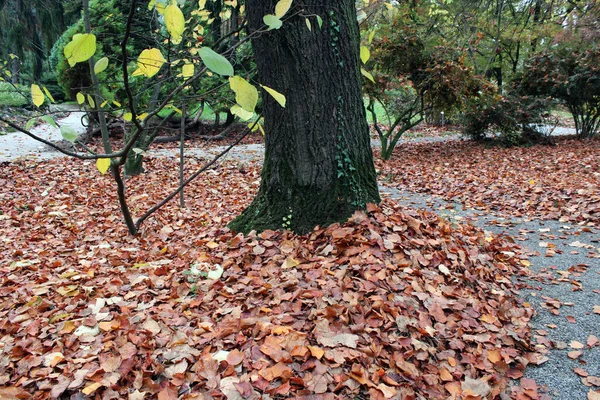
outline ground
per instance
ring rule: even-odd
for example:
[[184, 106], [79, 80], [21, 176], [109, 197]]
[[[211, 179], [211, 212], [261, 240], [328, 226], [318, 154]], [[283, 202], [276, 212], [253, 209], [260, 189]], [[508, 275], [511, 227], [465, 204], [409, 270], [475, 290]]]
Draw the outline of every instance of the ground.
[[[0, 397], [119, 398], [255, 398], [260, 393], [273, 397], [336, 398], [438, 398], [595, 399], [600, 385], [600, 350], [597, 327], [600, 322], [598, 205], [598, 142], [557, 139], [557, 146], [501, 149], [459, 140], [451, 135], [430, 134], [402, 144], [389, 164], [378, 163], [384, 201], [347, 221], [303, 236], [273, 231], [242, 237], [224, 226], [246, 206], [259, 187], [261, 144], [247, 144], [187, 189], [185, 210], [172, 203], [147, 221], [138, 237], [130, 237], [120, 220], [112, 182], [108, 176], [100, 176], [93, 163], [61, 159], [4, 159], [0, 167], [0, 233], [3, 244], [0, 254]], [[151, 155], [145, 175], [127, 180], [134, 214], [140, 215], [177, 185], [174, 151], [165, 146]], [[211, 144], [188, 150], [188, 174], [219, 148]]]

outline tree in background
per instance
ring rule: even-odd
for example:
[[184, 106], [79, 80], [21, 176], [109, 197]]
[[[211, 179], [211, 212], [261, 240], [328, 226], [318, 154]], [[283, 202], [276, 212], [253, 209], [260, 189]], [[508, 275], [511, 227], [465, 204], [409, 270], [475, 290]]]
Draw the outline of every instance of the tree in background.
[[[379, 19], [371, 23], [364, 35], [367, 38], [361, 52], [363, 59], [372, 69], [374, 79], [366, 84], [365, 91], [369, 99], [367, 108], [371, 115], [382, 146], [381, 155], [384, 160], [389, 159], [400, 138], [407, 131], [425, 120], [432, 122], [439, 121], [442, 113], [447, 120], [455, 119], [471, 98], [477, 97], [491, 86], [475, 74], [474, 67], [466, 65], [466, 55], [456, 49], [438, 34], [440, 20], [427, 18], [433, 9], [411, 4], [404, 4], [395, 6], [392, 12], [380, 13]], [[383, 109], [385, 117], [381, 122], [377, 109]]]

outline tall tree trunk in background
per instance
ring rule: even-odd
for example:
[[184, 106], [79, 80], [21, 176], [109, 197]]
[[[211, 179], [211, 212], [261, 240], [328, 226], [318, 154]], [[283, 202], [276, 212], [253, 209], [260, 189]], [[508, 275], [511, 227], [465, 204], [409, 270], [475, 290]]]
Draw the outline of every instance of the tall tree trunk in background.
[[15, 84], [19, 84], [20, 74], [21, 61], [20, 58], [16, 57], [12, 59], [10, 63], [11, 67], [11, 83], [17, 85]]
[[[287, 108], [283, 108], [268, 96], [264, 97], [265, 137], [265, 156], [260, 190], [253, 202], [230, 226], [234, 230], [243, 231], [287, 228], [303, 234], [316, 226], [344, 220], [356, 210], [364, 208], [367, 203], [380, 201], [360, 83], [359, 34], [354, 0], [306, 0], [293, 3], [302, 8], [304, 15], [312, 15], [312, 31], [308, 30], [304, 17], [294, 16], [285, 21], [282, 28], [264, 33], [253, 41], [260, 83], [287, 95]], [[250, 32], [263, 28], [263, 15], [273, 13], [277, 0], [246, 0]], [[324, 24], [320, 30], [315, 15], [321, 15]], [[297, 9], [292, 8], [287, 14], [292, 16]]]

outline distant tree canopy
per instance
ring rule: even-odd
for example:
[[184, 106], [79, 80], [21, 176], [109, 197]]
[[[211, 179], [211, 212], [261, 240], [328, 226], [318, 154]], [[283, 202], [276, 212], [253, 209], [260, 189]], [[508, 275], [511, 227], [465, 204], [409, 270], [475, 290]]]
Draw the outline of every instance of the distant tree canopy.
[[77, 0], [0, 0], [0, 59], [8, 60], [10, 54], [17, 56], [18, 60], [14, 61], [12, 71], [16, 84], [21, 73], [27, 74], [29, 80], [40, 80], [44, 71], [50, 71], [44, 63], [54, 43], [71, 23], [80, 16], [81, 2]]

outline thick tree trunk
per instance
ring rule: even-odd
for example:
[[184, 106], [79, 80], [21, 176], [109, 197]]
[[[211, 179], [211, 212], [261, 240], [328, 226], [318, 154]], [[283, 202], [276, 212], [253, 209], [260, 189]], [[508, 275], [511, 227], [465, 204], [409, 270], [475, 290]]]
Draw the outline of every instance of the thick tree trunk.
[[[344, 220], [356, 210], [364, 208], [367, 203], [380, 201], [360, 83], [359, 34], [354, 0], [305, 0], [302, 5], [303, 15], [312, 15], [312, 32], [307, 29], [304, 16], [293, 16], [299, 9], [291, 8], [281, 29], [267, 32], [253, 41], [260, 82], [286, 95], [288, 107], [282, 108], [270, 96], [264, 96], [265, 137], [265, 157], [260, 190], [253, 202], [230, 226], [234, 230], [243, 231], [287, 228], [302, 233], [312, 230], [316, 226]], [[250, 31], [263, 28], [263, 16], [274, 12], [276, 0], [247, 0], [247, 8]], [[319, 28], [315, 15], [323, 18], [323, 27]]]

